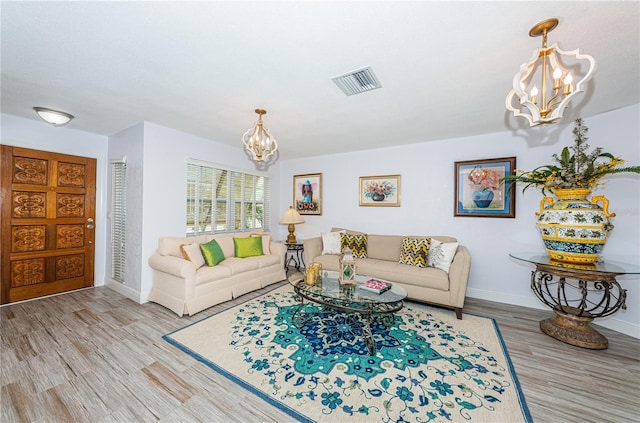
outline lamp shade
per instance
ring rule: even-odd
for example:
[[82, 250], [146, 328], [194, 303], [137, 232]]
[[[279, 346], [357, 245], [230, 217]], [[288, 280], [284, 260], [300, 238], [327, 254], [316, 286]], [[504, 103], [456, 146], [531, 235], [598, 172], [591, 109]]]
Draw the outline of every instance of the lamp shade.
[[304, 220], [300, 214], [291, 206], [285, 212], [278, 223], [283, 224], [297, 224], [304, 223]]

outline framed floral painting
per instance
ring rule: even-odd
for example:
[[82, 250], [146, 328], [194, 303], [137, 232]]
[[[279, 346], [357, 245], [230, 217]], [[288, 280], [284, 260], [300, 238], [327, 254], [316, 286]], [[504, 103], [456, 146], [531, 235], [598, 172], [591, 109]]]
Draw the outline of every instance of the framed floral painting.
[[322, 215], [322, 173], [315, 174], [294, 175], [293, 180], [293, 193], [294, 207], [299, 214], [304, 215]]
[[514, 185], [500, 181], [503, 177], [514, 174], [516, 163], [516, 157], [494, 159], [463, 161], [455, 162], [455, 193], [454, 216], [492, 217], [515, 218], [515, 206]]
[[368, 176], [359, 178], [359, 205], [363, 206], [400, 207], [400, 193], [401, 175], [384, 175], [382, 176]]

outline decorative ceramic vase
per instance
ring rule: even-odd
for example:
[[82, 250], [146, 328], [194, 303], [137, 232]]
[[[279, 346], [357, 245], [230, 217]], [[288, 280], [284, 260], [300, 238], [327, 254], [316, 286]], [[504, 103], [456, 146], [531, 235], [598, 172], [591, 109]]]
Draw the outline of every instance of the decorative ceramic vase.
[[544, 243], [547, 252], [551, 259], [564, 262], [573, 263], [588, 264], [596, 262], [606, 242], [608, 234], [613, 227], [609, 220], [616, 213], [609, 213], [608, 208], [609, 201], [603, 196], [594, 196], [588, 201], [587, 197], [592, 193], [589, 189], [558, 189], [553, 192], [557, 200], [550, 197], [543, 198], [540, 203], [540, 211], [536, 213], [538, 217], [536, 225]]
[[487, 208], [491, 203], [494, 197], [493, 191], [489, 189], [484, 189], [482, 190], [477, 190], [472, 192], [472, 199], [476, 206], [480, 208]]
[[375, 201], [383, 201], [385, 199], [385, 195], [383, 194], [378, 193], [374, 193], [373, 195], [372, 193], [372, 200]]

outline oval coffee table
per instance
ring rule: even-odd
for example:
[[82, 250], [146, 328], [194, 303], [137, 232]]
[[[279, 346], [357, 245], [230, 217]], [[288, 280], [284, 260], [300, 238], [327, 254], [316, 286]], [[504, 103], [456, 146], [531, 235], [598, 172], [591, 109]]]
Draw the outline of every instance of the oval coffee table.
[[362, 289], [361, 285], [372, 277], [356, 275], [356, 286], [340, 286], [338, 279], [338, 272], [332, 271], [323, 271], [321, 282], [313, 285], [307, 285], [305, 277], [302, 273], [297, 273], [290, 276], [287, 281], [293, 286], [295, 293], [300, 297], [300, 303], [293, 315], [293, 324], [300, 329], [317, 312], [305, 309], [305, 300], [310, 303], [322, 306], [325, 310], [329, 310], [338, 313], [347, 313], [362, 325], [361, 336], [366, 345], [370, 355], [375, 355], [376, 348], [371, 329], [372, 323], [379, 322], [388, 327], [392, 325], [395, 319], [395, 313], [402, 309], [404, 305], [403, 301], [407, 295], [406, 289], [394, 283], [391, 289], [381, 294], [376, 293]]

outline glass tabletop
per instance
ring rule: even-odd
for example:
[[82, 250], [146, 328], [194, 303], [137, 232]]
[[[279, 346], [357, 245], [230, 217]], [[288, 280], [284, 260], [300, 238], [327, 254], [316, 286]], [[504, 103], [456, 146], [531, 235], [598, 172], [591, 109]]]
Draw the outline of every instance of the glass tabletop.
[[640, 265], [636, 264], [626, 263], [606, 259], [602, 261], [591, 264], [578, 264], [568, 263], [552, 260], [546, 253], [524, 252], [509, 253], [509, 256], [515, 259], [528, 262], [533, 264], [585, 271], [590, 271], [602, 273], [629, 274], [640, 274]]
[[393, 283], [391, 289], [380, 294], [363, 289], [360, 287], [368, 280], [372, 278], [370, 276], [356, 275], [356, 287], [340, 286], [338, 279], [338, 272], [332, 271], [322, 271], [322, 283], [309, 286], [305, 282], [303, 273], [298, 273], [289, 277], [289, 283], [296, 286], [300, 290], [305, 293], [314, 296], [320, 296], [331, 299], [344, 300], [352, 302], [357, 301], [365, 303], [392, 303], [404, 300], [407, 295], [406, 290], [397, 284]]

